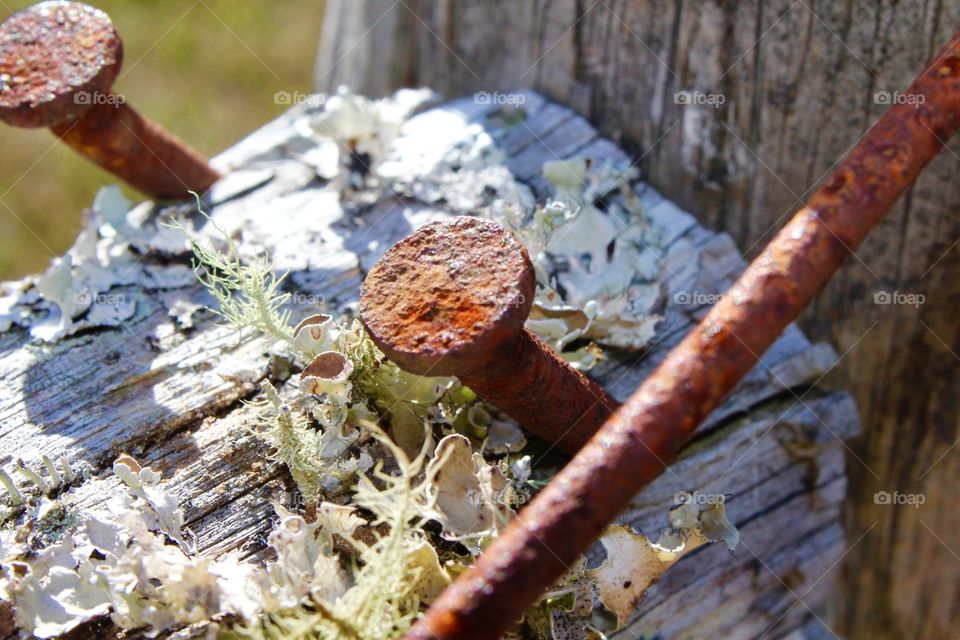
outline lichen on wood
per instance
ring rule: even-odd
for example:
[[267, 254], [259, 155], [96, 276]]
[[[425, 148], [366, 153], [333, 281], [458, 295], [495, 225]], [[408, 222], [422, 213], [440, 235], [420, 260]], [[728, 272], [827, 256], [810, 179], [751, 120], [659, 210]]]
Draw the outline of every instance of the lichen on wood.
[[[509, 167], [531, 138], [517, 120], [465, 101], [426, 111], [405, 121], [374, 179], [345, 196], [315, 152], [332, 144], [309, 126], [319, 107], [304, 104], [214, 161], [229, 173], [202, 205], [208, 220], [191, 204], [170, 208], [112, 203], [109, 192], [99, 198], [86, 242], [96, 246], [97, 262], [74, 261], [70, 273], [127, 292], [136, 309], [125, 326], [93, 325], [57, 338], [41, 351], [19, 327], [43, 318], [53, 305], [39, 296], [33, 280], [7, 286], [16, 319], [1, 339], [0, 366], [12, 382], [0, 405], [14, 420], [6, 441], [48, 485], [54, 485], [43, 459], [89, 460], [95, 475], [71, 484], [57, 499], [75, 501], [74, 513], [95, 509], [111, 494], [130, 489], [108, 470], [122, 450], [134, 454], [144, 467], [165, 469], [162, 489], [180, 498], [187, 552], [177, 543], [174, 566], [214, 565], [231, 558], [275, 587], [282, 573], [297, 587], [255, 594], [262, 610], [247, 618], [238, 604], [202, 610], [224, 632], [313, 632], [329, 622], [347, 636], [343, 612], [368, 629], [418, 610], [494, 536], [496, 527], [470, 528], [464, 540], [443, 540], [442, 525], [423, 526], [425, 518], [447, 519], [435, 501], [445, 490], [421, 474], [443, 468], [442, 459], [421, 460], [408, 525], [400, 528], [375, 515], [391, 482], [402, 481], [401, 454], [414, 463], [422, 449], [469, 445], [470, 469], [459, 477], [483, 512], [509, 518], [560, 464], [545, 449], [452, 378], [422, 379], [404, 373], [384, 360], [351, 317], [359, 278], [384, 249], [424, 221], [477, 211], [504, 217], [509, 204], [521, 234], [539, 209], [561, 214], [551, 232], [579, 216], [618, 216], [618, 243], [630, 248], [628, 285], [651, 291], [640, 319], [658, 316], [645, 360], [605, 347], [587, 299], [570, 304], [564, 284], [604, 274], [578, 261], [579, 275], [569, 276], [560, 250], [545, 251], [539, 332], [623, 396], [698, 313], [674, 302], [677, 291], [722, 288], [718, 274], [738, 264], [731, 244], [698, 228], [690, 218], [635, 180], [596, 180], [595, 171], [617, 179], [630, 162], [579, 124], [570, 124], [589, 140], [568, 167], [579, 181], [552, 185], [563, 165], [547, 166], [546, 178], [520, 180]], [[730, 519], [737, 522], [811, 488], [794, 480], [795, 464], [760, 437], [775, 415], [734, 426], [729, 417], [778, 408], [787, 387], [815, 379], [832, 361], [793, 330], [724, 409], [708, 429], [717, 438], [676, 467], [683, 486], [653, 485], [624, 517], [637, 530], [659, 527], [676, 491], [717, 483], [715, 490], [732, 493]], [[209, 310], [220, 306], [193, 278], [189, 239], [169, 225], [175, 219], [208, 247], [236, 246], [235, 264], [287, 277], [278, 287], [292, 340], [240, 335]], [[380, 622], [337, 604], [360, 578], [358, 571], [388, 571], [410, 589], [391, 589], [402, 603]], [[776, 480], [766, 493], [754, 493], [755, 477], [731, 471], [729, 483], [721, 474], [725, 453], [755, 440]], [[408, 536], [395, 543], [410, 564], [364, 562], [361, 550], [393, 532]], [[695, 589], [699, 576], [739, 567], [740, 560], [712, 558], [692, 577], [682, 561], [662, 578]], [[819, 441], [820, 486], [833, 487], [843, 475], [838, 444]], [[639, 605], [660, 603], [647, 619], [666, 629], [681, 622], [662, 615], [679, 601], [655, 587]], [[70, 510], [46, 508], [42, 535], [50, 540], [71, 528]], [[561, 124], [554, 107], [531, 93], [524, 121], [538, 131], [539, 112]], [[7, 461], [11, 481], [25, 503], [37, 501], [41, 491]], [[55, 394], [46, 391], [54, 356], [77, 382]], [[283, 570], [269, 559], [283, 539], [305, 532]], [[567, 600], [546, 606], [549, 619], [570, 623]], [[810, 397], [817, 412], [846, 405], [836, 396]], [[305, 619], [294, 600], [307, 589], [318, 604]], [[827, 421], [840, 433], [854, 428], [847, 409]], [[819, 523], [835, 520], [837, 499], [828, 491]], [[752, 530], [751, 549], [779, 549], [776, 544]], [[819, 425], [801, 408], [783, 420]], [[840, 538], [827, 538], [824, 557], [832, 558]], [[344, 512], [365, 501], [374, 508]], [[142, 350], [127, 333], [144, 338]], [[378, 439], [381, 426], [393, 440]], [[329, 534], [339, 526], [349, 535]]]

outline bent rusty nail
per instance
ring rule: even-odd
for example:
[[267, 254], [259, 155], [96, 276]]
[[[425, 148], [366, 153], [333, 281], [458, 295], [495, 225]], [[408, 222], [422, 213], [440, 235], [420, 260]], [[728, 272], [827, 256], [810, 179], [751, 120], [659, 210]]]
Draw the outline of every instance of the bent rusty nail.
[[960, 31], [907, 91], [919, 99], [893, 105], [821, 188], [753, 262], [710, 313], [668, 356], [623, 406], [482, 555], [477, 563], [446, 589], [406, 637], [418, 640], [499, 638], [597, 537], [643, 486], [660, 474], [701, 422], [718, 405], [788, 325], [812, 299], [960, 125]]

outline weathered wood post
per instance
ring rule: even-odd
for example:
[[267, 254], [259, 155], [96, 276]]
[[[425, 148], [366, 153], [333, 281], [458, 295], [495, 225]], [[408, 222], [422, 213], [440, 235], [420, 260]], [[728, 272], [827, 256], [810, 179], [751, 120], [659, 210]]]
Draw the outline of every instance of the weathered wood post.
[[[181, 236], [169, 236], [162, 223], [172, 211], [145, 203], [127, 214], [123, 224], [100, 203], [125, 235], [108, 268], [91, 270], [89, 256], [74, 266], [76, 284], [94, 288], [91, 307], [65, 329], [77, 335], [46, 335], [51, 344], [31, 337], [24, 325], [37, 333], [52, 304], [38, 296], [35, 278], [3, 285], [14, 303], [0, 337], [0, 372], [7, 383], [0, 391], [1, 449], [37, 467], [44, 456], [86, 461], [97, 474], [70, 491], [70, 499], [88, 507], [102, 504], [123, 489], [119, 479], [108, 471], [117, 454], [125, 451], [157, 470], [184, 507], [184, 523], [194, 532], [198, 554], [213, 559], [234, 550], [253, 563], [268, 553], [262, 542], [269, 533], [275, 504], [292, 504], [292, 482], [285, 466], [265, 460], [268, 446], [247, 432], [258, 412], [246, 402], [262, 378], [285, 379], [291, 364], [271, 354], [271, 340], [240, 341], [201, 306], [212, 302], [187, 265], [189, 249]], [[842, 440], [859, 429], [851, 397], [816, 385], [837, 359], [830, 347], [811, 343], [791, 326], [707, 423], [669, 471], [638, 495], [619, 521], [653, 535], [663, 529], [666, 515], [680, 495], [725, 496], [726, 514], [740, 530], [742, 543], [732, 555], [722, 543], [703, 548], [662, 576], [636, 607], [622, 612], [632, 634], [686, 637], [734, 630], [743, 635], [816, 636], [833, 597], [831, 569], [847, 547], [839, 518], [846, 485]], [[317, 156], [290, 152], [318, 147], [301, 126], [311, 105], [301, 105], [212, 160], [225, 177], [206, 202], [212, 219], [236, 233], [242, 251], [268, 251], [279, 270], [290, 270], [287, 287], [295, 299], [337, 307], [357, 300], [362, 279], [385, 249], [422, 224], [476, 211], [498, 189], [530, 190], [539, 200], [549, 196], [543, 163], [557, 159], [541, 141], [560, 135], [576, 140], [560, 157], [580, 156], [623, 173], [633, 160], [571, 111], [531, 92], [523, 94], [524, 124], [497, 116], [498, 106], [469, 98], [428, 108], [408, 122], [398, 140], [393, 179], [399, 184], [422, 184], [403, 200], [387, 192], [361, 206], [318, 177]], [[632, 186], [656, 260], [644, 288], [654, 296], [660, 319], [645, 353], [614, 350], [590, 375], [620, 401], [627, 397], [692, 327], [744, 266], [729, 236], [706, 231], [691, 217], [642, 182]], [[422, 162], [423, 148], [440, 159], [473, 147], [496, 149], [484, 171]], [[8, 611], [0, 629], [13, 633]], [[84, 256], [89, 245], [79, 242], [75, 254]], [[91, 622], [77, 632], [94, 634]], [[620, 194], [607, 204], [622, 206]]]
[[[534, 3], [377, 1], [354, 3], [330, 1], [316, 73], [319, 89], [344, 83], [371, 95], [422, 83], [452, 96], [531, 86], [588, 118], [599, 130], [636, 155], [649, 182], [692, 212], [708, 227], [726, 230], [751, 256], [875, 121], [960, 22], [960, 5], [939, 5], [919, 9], [901, 4], [849, 9], [826, 3], [780, 2], [751, 5], [624, 1]], [[843, 560], [846, 589], [838, 600], [840, 629], [852, 637], [949, 637], [960, 620], [957, 598], [960, 515], [951, 492], [960, 463], [960, 428], [954, 398], [960, 393], [960, 334], [954, 319], [957, 285], [960, 193], [953, 186], [960, 146], [956, 141], [940, 155], [803, 318], [814, 336], [834, 341], [843, 355], [838, 369], [855, 393], [869, 434], [847, 454], [853, 484], [846, 516], [851, 547]], [[925, 502], [918, 508], [885, 504], [883, 495], [923, 494]]]

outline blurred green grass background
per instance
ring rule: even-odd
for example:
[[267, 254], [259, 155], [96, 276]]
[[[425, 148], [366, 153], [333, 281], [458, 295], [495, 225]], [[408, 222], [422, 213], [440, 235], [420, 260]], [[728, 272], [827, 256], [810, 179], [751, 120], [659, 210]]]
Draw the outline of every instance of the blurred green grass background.
[[[124, 94], [129, 104], [209, 156], [214, 155], [290, 107], [273, 101], [275, 91], [308, 93], [312, 85], [312, 73], [324, 8], [323, 1], [267, 0], [91, 0], [92, 4], [109, 13], [124, 42], [124, 64], [114, 90]], [[98, 188], [119, 181], [60, 144], [47, 129], [19, 129], [0, 124], [0, 280], [42, 271], [53, 256], [63, 254], [80, 231], [82, 210], [90, 205]], [[29, 1], [0, 0], [0, 20], [33, 3]], [[137, 192], [125, 188], [128, 198], [143, 199]]]

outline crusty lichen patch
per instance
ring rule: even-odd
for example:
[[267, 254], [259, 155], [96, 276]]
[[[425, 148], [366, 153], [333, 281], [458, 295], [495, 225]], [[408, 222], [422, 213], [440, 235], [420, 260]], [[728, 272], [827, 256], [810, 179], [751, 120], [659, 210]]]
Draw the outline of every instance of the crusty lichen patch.
[[0, 295], [0, 333], [19, 326], [27, 330], [32, 338], [45, 342], [54, 342], [80, 331], [117, 326], [133, 317], [137, 309], [137, 300], [127, 286], [148, 283], [147, 265], [139, 264], [139, 258], [131, 248], [131, 237], [137, 233], [136, 224], [127, 218], [131, 204], [116, 185], [110, 185], [99, 190], [92, 206], [85, 214], [85, 226], [67, 254], [54, 260], [44, 274], [21, 281]]

